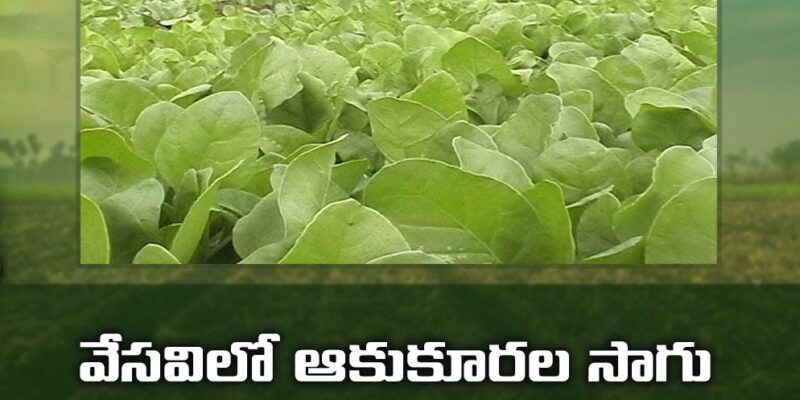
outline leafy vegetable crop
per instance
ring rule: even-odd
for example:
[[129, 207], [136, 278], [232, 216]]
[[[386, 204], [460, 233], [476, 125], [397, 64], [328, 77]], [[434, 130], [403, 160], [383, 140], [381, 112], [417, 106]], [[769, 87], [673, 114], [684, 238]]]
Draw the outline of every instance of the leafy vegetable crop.
[[416, 264], [716, 263], [717, 10], [715, 0], [574, 0], [570, 1], [408, 0], [230, 1], [193, 0], [84, 0], [82, 6], [81, 57], [81, 234], [83, 263]]

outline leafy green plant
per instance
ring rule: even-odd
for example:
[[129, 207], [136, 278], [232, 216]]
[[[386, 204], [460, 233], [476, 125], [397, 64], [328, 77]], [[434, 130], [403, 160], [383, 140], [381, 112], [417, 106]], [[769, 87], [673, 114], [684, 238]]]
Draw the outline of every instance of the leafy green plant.
[[717, 145], [716, 2], [712, 0], [574, 0], [570, 1], [412, 0], [232, 1], [82, 0], [81, 158], [82, 260], [88, 263], [143, 264], [425, 264], [716, 263], [716, 163]]

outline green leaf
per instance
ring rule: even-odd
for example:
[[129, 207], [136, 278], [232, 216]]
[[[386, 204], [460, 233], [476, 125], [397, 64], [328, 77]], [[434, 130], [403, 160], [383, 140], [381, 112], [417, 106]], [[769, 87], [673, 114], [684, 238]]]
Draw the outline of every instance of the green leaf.
[[523, 87], [518, 77], [512, 73], [502, 54], [487, 44], [473, 37], [468, 37], [453, 45], [442, 57], [442, 66], [447, 71], [461, 84], [464, 91], [469, 91], [476, 82], [480, 75], [489, 75], [498, 81], [507, 95], [512, 96], [519, 96], [523, 91]]
[[714, 167], [695, 151], [688, 147], [678, 146], [669, 149], [662, 153], [657, 160], [651, 186], [638, 198], [630, 204], [622, 208], [614, 217], [614, 229], [619, 239], [628, 239], [633, 237], [646, 235], [654, 219], [666, 202], [692, 182], [715, 175]]
[[101, 79], [81, 87], [81, 107], [119, 127], [129, 127], [133, 126], [140, 113], [149, 106], [160, 101], [153, 93], [129, 80]]
[[323, 47], [307, 44], [303, 44], [295, 47], [295, 49], [301, 58], [302, 70], [311, 75], [324, 82], [328, 88], [334, 87], [338, 84], [347, 84], [355, 75], [355, 69], [351, 67], [347, 59], [334, 52]]
[[615, 185], [615, 192], [622, 194], [628, 194], [630, 186], [622, 164], [616, 156], [600, 143], [594, 140], [582, 138], [567, 138], [552, 145], [543, 152], [536, 161], [536, 165], [532, 176], [536, 182], [548, 179], [554, 180], [560, 184], [569, 203], [576, 201], [581, 198], [611, 185]]
[[560, 63], [553, 63], [546, 71], [547, 75], [556, 81], [561, 93], [583, 89], [591, 91], [594, 98], [594, 108], [593, 112], [595, 120], [606, 124], [612, 128], [615, 132], [620, 133], [630, 127], [631, 118], [625, 107], [625, 100], [622, 94], [598, 72], [592, 69], [580, 66]]
[[435, 264], [446, 264], [446, 262], [438, 258], [420, 251], [404, 251], [380, 257], [370, 260], [367, 264], [401, 265], [412, 265]]
[[508, 186], [493, 179], [472, 174], [441, 162], [421, 159], [409, 159], [385, 167], [374, 176], [365, 190], [364, 204], [376, 210], [388, 218], [402, 232], [412, 249], [419, 250], [450, 262], [466, 264], [495, 263], [528, 263], [547, 262], [560, 257], [557, 253], [558, 249], [541, 249], [540, 242], [543, 232], [536, 212], [521, 195]]
[[196, 253], [200, 248], [201, 240], [206, 230], [210, 215], [210, 211], [216, 199], [217, 194], [224, 179], [231, 175], [241, 165], [241, 161], [213, 182], [209, 186], [197, 199], [189, 210], [174, 238], [169, 249], [174, 256], [183, 263], [190, 263], [193, 259]]
[[308, 144], [313, 143], [317, 140], [313, 136], [301, 130], [291, 126], [283, 125], [269, 125], [264, 128], [260, 143], [260, 150], [266, 154], [273, 153], [278, 154], [283, 156], [287, 156], [294, 152], [302, 146]]
[[605, 58], [597, 63], [594, 67], [598, 72], [624, 95], [632, 93], [646, 86], [646, 77], [640, 66], [624, 55], [616, 55]]
[[328, 205], [317, 214], [299, 237], [295, 245], [281, 261], [280, 264], [363, 264], [380, 257], [410, 249], [402, 235], [387, 219], [377, 212], [360, 204], [354, 200], [350, 199]]
[[378, 77], [385, 74], [399, 74], [403, 67], [403, 58], [405, 54], [402, 48], [396, 44], [389, 42], [380, 42], [366, 46], [363, 50], [363, 55], [361, 61], [361, 66], [371, 77]]
[[645, 104], [649, 104], [658, 107], [666, 108], [668, 107], [689, 109], [694, 111], [706, 118], [707, 123], [714, 127], [715, 122], [711, 117], [710, 111], [705, 107], [682, 95], [658, 88], [644, 88], [628, 96], [625, 101], [626, 107], [631, 115], [635, 116], [640, 113], [640, 108]]
[[[267, 113], [267, 120], [270, 125], [289, 125], [317, 136], [319, 131], [323, 131], [326, 123], [335, 117], [336, 111], [334, 105], [328, 95], [324, 82], [302, 71], [297, 75], [302, 85], [302, 90], [279, 106]], [[318, 137], [318, 139], [324, 139], [324, 137]]]
[[453, 140], [453, 146], [457, 154], [461, 168], [472, 173], [493, 178], [508, 185], [513, 188], [521, 192], [533, 188], [533, 184], [522, 166], [517, 162], [511, 158], [495, 150], [488, 149], [463, 138], [458, 137]]
[[576, 232], [576, 236], [578, 247], [578, 256], [582, 259], [601, 253], [616, 246], [619, 242], [613, 230], [613, 224], [614, 216], [620, 208], [620, 202], [615, 196], [609, 193], [601, 193], [601, 195], [588, 204], [581, 214], [577, 224]]
[[561, 109], [561, 113], [557, 122], [554, 127], [554, 131], [557, 132], [556, 136], [585, 138], [599, 141], [600, 139], [595, 128], [589, 119], [579, 108], [572, 106], [565, 106]]
[[81, 184], [82, 192], [97, 202], [144, 180], [155, 176], [155, 170], [149, 162], [135, 154], [122, 137], [115, 132], [104, 128], [82, 130], [80, 134], [81, 146]]
[[237, 221], [232, 232], [232, 242], [237, 253], [241, 258], [246, 258], [260, 248], [270, 244], [279, 242], [285, 238], [286, 231], [283, 219], [278, 203], [278, 197], [277, 192], [272, 192], [260, 200], [252, 210], [246, 215]]
[[148, 244], [141, 249], [136, 255], [133, 260], [133, 264], [152, 265], [167, 265], [180, 264], [179, 260], [165, 248], [157, 244]]
[[131, 138], [132, 146], [138, 155], [147, 160], [153, 162], [156, 149], [161, 139], [169, 126], [180, 114], [183, 110], [180, 106], [167, 102], [160, 102], [150, 106], [142, 111], [137, 120]]
[[565, 200], [561, 189], [555, 182], [546, 181], [538, 184], [522, 194], [537, 213], [540, 221], [540, 229], [543, 233], [538, 239], [536, 246], [540, 253], [551, 253], [549, 259], [541, 260], [550, 263], [573, 263], [576, 250], [572, 232], [572, 225], [569, 213], [565, 205]]
[[645, 244], [641, 236], [637, 236], [598, 254], [594, 255], [583, 260], [582, 263], [587, 264], [595, 264], [606, 265], [621, 264], [632, 265], [644, 262], [644, 254]]
[[108, 264], [110, 261], [110, 247], [108, 233], [104, 217], [98, 205], [89, 198], [81, 194], [80, 225], [80, 254], [81, 264]]
[[631, 130], [634, 142], [643, 150], [664, 150], [673, 146], [683, 145], [698, 149], [702, 148], [703, 141], [715, 133], [711, 122], [692, 109], [675, 107], [660, 107], [645, 103], [639, 107], [639, 111], [634, 118]]
[[466, 98], [466, 103], [471, 111], [481, 118], [485, 124], [498, 124], [507, 119], [510, 114], [514, 112], [514, 108], [518, 103], [516, 98], [508, 97], [503, 94], [503, 89], [499, 82], [490, 76], [484, 75], [479, 75], [476, 83]]
[[482, 129], [465, 121], [457, 121], [446, 126], [431, 137], [421, 157], [445, 162], [452, 165], [459, 165], [459, 161], [453, 145], [454, 138], [463, 138], [471, 142], [490, 150], [497, 150], [497, 146], [489, 135]]
[[327, 203], [346, 199], [356, 191], [360, 189], [366, 178], [366, 174], [369, 167], [369, 161], [364, 159], [353, 160], [335, 165], [332, 170], [331, 177], [331, 182], [326, 199]]
[[577, 90], [561, 93], [562, 102], [565, 107], [572, 106], [580, 109], [588, 119], [592, 121], [594, 104], [594, 97], [591, 91], [583, 89], [579, 89]]
[[231, 59], [230, 66], [223, 79], [215, 87], [215, 92], [232, 91], [239, 91], [251, 98], [256, 98], [263, 102], [268, 111], [273, 109], [296, 95], [302, 90], [303, 86], [298, 77], [301, 67], [300, 57], [295, 50], [267, 33], [262, 33], [253, 36], [234, 50]]
[[417, 102], [393, 98], [383, 98], [368, 103], [367, 108], [373, 137], [377, 146], [390, 161], [397, 161], [407, 158], [420, 156], [425, 149], [430, 138], [446, 126], [449, 122], [437, 112]]
[[696, 181], [688, 185], [676, 195], [666, 202], [654, 219], [646, 238], [645, 251], [645, 259], [647, 263], [660, 264], [717, 264], [717, 182], [716, 178], [711, 177]]
[[401, 97], [404, 99], [410, 100], [424, 105], [434, 110], [450, 121], [466, 119], [467, 113], [465, 101], [458, 84], [451, 75], [443, 71], [440, 71], [426, 78], [417, 88]]
[[278, 190], [278, 204], [284, 221], [286, 237], [296, 236], [328, 202], [328, 194], [337, 147], [343, 142], [345, 136], [334, 141], [317, 147], [301, 154], [288, 165]]
[[206, 168], [213, 168], [215, 178], [229, 171], [236, 165], [247, 160], [255, 160], [258, 153], [258, 142], [261, 135], [261, 129], [258, 117], [250, 102], [239, 92], [222, 92], [207, 97], [184, 110], [168, 128], [157, 147], [155, 154], [155, 161], [160, 173], [172, 187], [177, 186], [186, 171], [193, 168], [198, 170]]
[[159, 222], [161, 214], [161, 207], [164, 200], [164, 190], [161, 184], [155, 178], [149, 178], [117, 192], [104, 199], [98, 203], [101, 208], [106, 219], [111, 247], [111, 262], [115, 264], [129, 264], [137, 251], [144, 245], [158, 240], [159, 232]]
[[553, 141], [553, 125], [557, 122], [561, 109], [561, 101], [559, 97], [548, 94], [542, 95], [530, 95], [522, 100], [517, 111], [504, 123], [493, 137], [500, 151], [516, 160], [530, 173], [535, 165], [537, 156]]

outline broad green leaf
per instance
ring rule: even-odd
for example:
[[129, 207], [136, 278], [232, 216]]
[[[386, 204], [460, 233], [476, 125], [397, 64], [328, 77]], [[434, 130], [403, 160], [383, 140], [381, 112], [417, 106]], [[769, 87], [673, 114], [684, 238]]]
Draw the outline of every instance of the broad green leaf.
[[156, 149], [161, 139], [169, 126], [180, 114], [183, 110], [180, 106], [167, 102], [160, 102], [150, 106], [142, 111], [137, 120], [131, 136], [132, 145], [137, 154], [143, 158], [153, 162]]
[[560, 94], [564, 106], [572, 106], [580, 109], [588, 119], [592, 121], [594, 104], [594, 97], [591, 91], [584, 89], [580, 89], [571, 91]]
[[615, 192], [621, 194], [628, 194], [630, 185], [624, 172], [624, 167], [616, 156], [600, 143], [594, 140], [582, 138], [567, 138], [548, 147], [537, 159], [532, 176], [535, 182], [549, 179], [559, 183], [569, 204], [581, 198], [611, 185], [615, 185]]
[[500, 82], [490, 76], [484, 75], [480, 75], [465, 100], [469, 110], [478, 116], [487, 124], [498, 124], [506, 120], [510, 114], [514, 112], [514, 108], [518, 103], [516, 98], [505, 96]]
[[193, 259], [196, 252], [200, 250], [200, 245], [208, 223], [211, 209], [216, 199], [217, 194], [224, 179], [231, 175], [241, 165], [241, 161], [214, 181], [197, 199], [191, 207], [188, 212], [176, 234], [169, 248], [170, 252], [182, 263], [190, 263]]
[[369, 161], [362, 158], [358, 160], [353, 160], [335, 165], [332, 170], [331, 177], [331, 182], [326, 199], [327, 202], [342, 201], [361, 188], [366, 178], [366, 174], [369, 167]]
[[258, 143], [261, 136], [261, 129], [258, 117], [250, 102], [239, 92], [222, 92], [207, 97], [184, 110], [168, 128], [157, 147], [155, 154], [155, 161], [160, 173], [171, 186], [177, 186], [186, 171], [192, 168], [196, 169], [213, 168], [215, 178], [228, 171], [243, 161], [255, 159], [258, 153]]
[[713, 166], [695, 151], [688, 147], [677, 146], [667, 150], [660, 155], [656, 162], [652, 184], [642, 195], [629, 205], [625, 206], [614, 216], [614, 229], [619, 239], [625, 240], [633, 237], [646, 235], [654, 219], [666, 202], [688, 185], [697, 180], [714, 176], [715, 172]]
[[334, 105], [328, 95], [323, 81], [302, 71], [297, 75], [302, 85], [302, 90], [293, 97], [287, 100], [279, 106], [267, 113], [267, 122], [272, 125], [289, 125], [316, 136], [335, 115], [336, 111]]
[[136, 255], [133, 260], [133, 264], [152, 265], [163, 265], [180, 264], [179, 260], [165, 248], [157, 244], [148, 244], [141, 249]]
[[637, 43], [640, 48], [648, 49], [661, 55], [667, 62], [668, 71], [671, 71], [676, 80], [681, 79], [696, 69], [696, 65], [679, 52], [675, 45], [671, 43], [666, 39], [658, 35], [645, 34], [640, 37]]
[[409, 248], [401, 233], [381, 214], [360, 204], [354, 200], [350, 199], [328, 205], [317, 214], [302, 233], [294, 246], [280, 262], [282, 264], [364, 264], [376, 258], [408, 250]]
[[464, 99], [457, 82], [447, 72], [441, 71], [424, 80], [419, 86], [412, 91], [402, 96], [402, 98], [420, 103], [436, 111], [449, 121], [466, 119], [467, 115], [466, 105]]
[[285, 228], [283, 218], [279, 209], [277, 192], [272, 192], [260, 200], [256, 206], [246, 215], [237, 221], [233, 228], [232, 237], [232, 242], [237, 253], [241, 258], [246, 258], [260, 248], [270, 244], [279, 242], [285, 238]]
[[300, 57], [295, 50], [267, 33], [262, 33], [253, 36], [233, 51], [229, 68], [224, 79], [217, 84], [214, 91], [240, 91], [251, 98], [257, 98], [264, 102], [267, 110], [273, 109], [299, 93], [303, 87], [298, 77], [301, 66]]
[[451, 262], [466, 264], [495, 263], [532, 263], [561, 261], [563, 256], [557, 253], [558, 249], [544, 249], [540, 247], [543, 232], [536, 212], [521, 195], [506, 185], [491, 178], [475, 175], [441, 162], [421, 159], [409, 159], [385, 167], [372, 178], [365, 191], [364, 204], [376, 210], [388, 218], [402, 233], [412, 248]]
[[639, 111], [634, 118], [631, 130], [633, 141], [643, 150], [664, 150], [671, 147], [681, 145], [689, 146], [696, 149], [701, 149], [703, 141], [715, 133], [711, 122], [694, 110], [686, 108], [674, 107], [659, 107], [646, 103], [639, 106]]
[[569, 213], [566, 207], [563, 193], [561, 189], [555, 182], [547, 181], [536, 184], [522, 194], [537, 213], [540, 221], [540, 230], [544, 233], [539, 236], [536, 246], [541, 253], [552, 253], [552, 257], [546, 261], [552, 263], [573, 263], [576, 250], [572, 230], [572, 226]]
[[677, 79], [669, 68], [667, 59], [655, 51], [646, 49], [636, 45], [630, 45], [621, 51], [621, 55], [635, 62], [640, 67], [644, 74], [646, 81], [646, 86], [661, 88], [665, 89], [673, 86]]
[[581, 214], [576, 226], [576, 238], [578, 246], [578, 256], [582, 259], [601, 253], [616, 246], [619, 242], [613, 230], [613, 222], [614, 216], [620, 208], [620, 202], [615, 196], [609, 193], [604, 193], [588, 204]]
[[278, 190], [278, 205], [284, 221], [286, 237], [292, 237], [298, 234], [327, 203], [336, 151], [344, 139], [343, 137], [334, 141], [317, 147], [301, 154], [288, 165]]
[[701, 105], [682, 95], [658, 88], [644, 88], [626, 97], [625, 103], [626, 107], [632, 116], [636, 116], [640, 111], [641, 105], [648, 104], [663, 108], [667, 107], [682, 108], [693, 110], [705, 117], [708, 123], [713, 125], [715, 123], [710, 116], [710, 111]]
[[637, 236], [598, 254], [594, 255], [583, 260], [582, 263], [587, 264], [600, 264], [605, 265], [622, 264], [631, 265], [643, 263], [645, 259], [644, 251], [645, 249], [645, 242], [641, 236]]
[[81, 191], [95, 201], [98, 202], [144, 180], [155, 176], [155, 171], [151, 164], [134, 153], [122, 137], [115, 132], [104, 128], [98, 128], [81, 131]]
[[645, 258], [647, 263], [660, 264], [717, 264], [717, 178], [710, 177], [693, 182], [665, 203], [654, 220], [647, 235], [645, 247]]
[[214, 210], [226, 211], [232, 213], [240, 218], [250, 213], [261, 200], [263, 198], [253, 193], [238, 189], [220, 189], [217, 195]]
[[493, 178], [508, 185], [513, 188], [521, 192], [533, 188], [533, 184], [522, 166], [517, 162], [511, 158], [495, 150], [491, 150], [460, 137], [456, 137], [453, 141], [453, 146], [457, 154], [461, 168], [472, 173]]
[[594, 120], [607, 124], [618, 134], [630, 127], [631, 118], [626, 109], [624, 96], [598, 72], [590, 68], [560, 63], [553, 63], [547, 70], [547, 75], [556, 81], [561, 92], [568, 92], [583, 89], [591, 91], [594, 99]]
[[361, 61], [361, 67], [369, 74], [373, 77], [378, 77], [385, 74], [399, 74], [403, 67], [403, 58], [405, 54], [402, 48], [396, 44], [389, 42], [379, 42], [367, 46], [363, 49], [363, 53]]
[[110, 247], [108, 233], [105, 220], [101, 210], [98, 205], [89, 198], [81, 194], [80, 217], [80, 254], [81, 264], [108, 264], [110, 261]]
[[640, 66], [624, 55], [616, 55], [605, 58], [597, 63], [594, 67], [600, 74], [620, 91], [623, 95], [627, 95], [636, 91], [646, 86], [646, 77]]
[[458, 157], [453, 146], [453, 140], [456, 138], [463, 138], [471, 142], [490, 150], [497, 150], [497, 147], [489, 134], [482, 129], [465, 121], [457, 121], [448, 125], [432, 136], [422, 154], [422, 157], [435, 160], [443, 161], [452, 165], [459, 165]]
[[391, 98], [382, 98], [369, 103], [367, 107], [373, 137], [377, 146], [390, 161], [397, 161], [407, 158], [420, 156], [425, 149], [430, 138], [446, 126], [449, 122], [434, 110], [414, 101]]
[[313, 136], [301, 130], [291, 126], [283, 125], [269, 125], [264, 128], [262, 134], [259, 147], [264, 154], [274, 153], [284, 156], [288, 156], [302, 146], [308, 144], [315, 142], [316, 140]]
[[717, 82], [717, 72], [718, 66], [714, 64], [698, 70], [688, 75], [676, 83], [675, 86], [670, 89], [673, 92], [685, 95], [689, 92], [692, 92], [702, 88], [710, 88], [715, 86]]
[[115, 193], [104, 199], [98, 203], [101, 208], [106, 219], [111, 247], [111, 263], [116, 264], [130, 264], [137, 251], [146, 244], [157, 241], [159, 236], [159, 222], [161, 214], [161, 208], [165, 196], [163, 186], [155, 179], [149, 178]]
[[446, 262], [438, 258], [420, 251], [404, 251], [380, 257], [371, 260], [366, 264], [404, 265], [446, 264]]
[[476, 83], [479, 75], [488, 75], [497, 80], [504, 89], [505, 94], [512, 96], [522, 95], [523, 87], [518, 77], [512, 73], [502, 54], [485, 43], [473, 37], [468, 37], [453, 45], [442, 57], [443, 68], [451, 74], [462, 86], [467, 92]]
[[500, 151], [516, 160], [530, 173], [536, 161], [537, 156], [551, 143], [553, 136], [553, 126], [558, 120], [561, 109], [561, 101], [559, 97], [548, 94], [543, 95], [531, 95], [522, 100], [518, 109], [500, 128], [493, 137]]
[[119, 127], [129, 127], [133, 126], [140, 113], [149, 106], [160, 101], [153, 93], [131, 81], [110, 79], [100, 79], [82, 87], [81, 92], [81, 107]]
[[334, 52], [323, 47], [307, 44], [303, 44], [295, 47], [295, 49], [300, 56], [303, 71], [323, 81], [328, 88], [333, 87], [338, 84], [346, 84], [355, 76], [355, 69], [351, 67], [347, 59]]
[[596, 140], [600, 140], [595, 128], [589, 119], [579, 108], [572, 106], [564, 106], [561, 110], [560, 116], [553, 129], [557, 137], [576, 137]]
[[212, 85], [208, 84], [201, 84], [182, 91], [176, 94], [170, 98], [170, 102], [171, 102], [181, 107], [187, 107], [212, 93]]

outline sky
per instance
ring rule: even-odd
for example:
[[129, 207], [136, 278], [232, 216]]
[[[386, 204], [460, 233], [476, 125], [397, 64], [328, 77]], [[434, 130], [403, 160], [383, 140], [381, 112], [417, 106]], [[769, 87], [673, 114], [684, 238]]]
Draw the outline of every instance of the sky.
[[762, 155], [775, 146], [793, 139], [800, 139], [800, 50], [800, 0], [721, 0], [721, 36], [720, 45], [722, 73], [722, 86], [721, 107], [722, 125], [720, 140], [724, 154], [746, 148], [751, 154]]
[[[68, 0], [0, 0], [0, 138], [18, 138], [30, 133], [36, 133], [47, 146], [57, 141], [72, 142], [76, 136], [76, 61], [77, 49], [75, 32], [77, 21], [75, 3]], [[8, 163], [7, 159], [0, 157], [0, 163]]]

